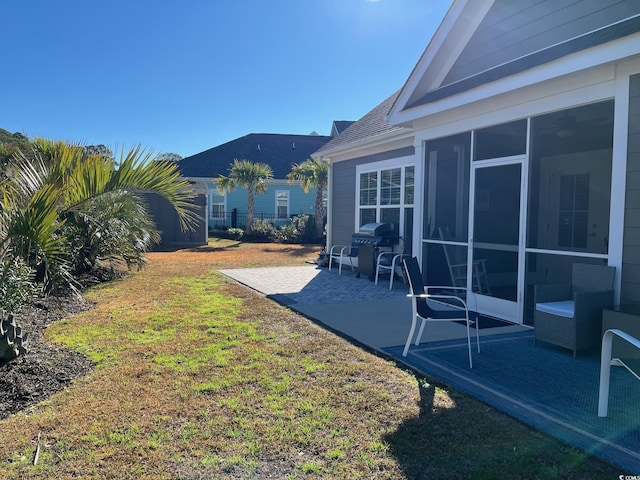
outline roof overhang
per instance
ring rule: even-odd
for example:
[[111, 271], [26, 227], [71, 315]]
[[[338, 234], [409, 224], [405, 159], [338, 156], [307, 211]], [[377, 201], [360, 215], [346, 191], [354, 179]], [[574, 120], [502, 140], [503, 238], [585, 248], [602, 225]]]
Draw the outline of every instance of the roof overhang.
[[341, 161], [351, 159], [413, 145], [414, 132], [408, 129], [400, 128], [379, 135], [368, 137], [358, 141], [355, 141], [346, 145], [320, 151], [313, 154], [311, 158], [320, 159], [329, 162]]
[[389, 115], [389, 122], [393, 125], [413, 127], [416, 120], [455, 109], [497, 96], [511, 93], [557, 78], [570, 75], [596, 67], [621, 61], [634, 56], [640, 54], [640, 32], [622, 38], [571, 54], [542, 65], [476, 87], [435, 101], [400, 111], [397, 104]]

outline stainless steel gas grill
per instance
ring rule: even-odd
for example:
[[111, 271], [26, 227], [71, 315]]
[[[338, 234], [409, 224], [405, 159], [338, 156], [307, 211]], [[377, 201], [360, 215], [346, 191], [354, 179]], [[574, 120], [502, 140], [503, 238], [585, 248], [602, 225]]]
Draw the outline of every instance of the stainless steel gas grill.
[[375, 263], [380, 247], [392, 247], [398, 244], [399, 238], [396, 233], [394, 224], [390, 223], [370, 223], [362, 226], [357, 233], [352, 234], [352, 245], [358, 247], [358, 277], [362, 274], [369, 275], [369, 279], [373, 280], [375, 273]]

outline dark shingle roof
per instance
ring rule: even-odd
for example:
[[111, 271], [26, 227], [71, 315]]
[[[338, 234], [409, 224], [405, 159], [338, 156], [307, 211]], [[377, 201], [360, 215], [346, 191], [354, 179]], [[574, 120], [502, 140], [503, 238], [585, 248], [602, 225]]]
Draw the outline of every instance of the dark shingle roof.
[[400, 92], [400, 89], [376, 107], [350, 126], [339, 135], [335, 137], [316, 152], [320, 156], [326, 151], [345, 146], [368, 138], [398, 130], [405, 130], [403, 127], [393, 126], [388, 123], [385, 119]]
[[275, 179], [284, 179], [291, 169], [293, 163], [299, 164], [310, 158], [312, 153], [320, 148], [332, 138], [328, 136], [281, 134], [259, 134], [253, 133], [247, 135], [183, 159], [178, 162], [179, 168], [184, 176], [192, 177], [216, 178], [221, 174], [227, 176], [234, 159], [265, 163], [271, 166]]
[[332, 129], [331, 132], [331, 136], [336, 136], [340, 134], [355, 122], [353, 121], [333, 121]]

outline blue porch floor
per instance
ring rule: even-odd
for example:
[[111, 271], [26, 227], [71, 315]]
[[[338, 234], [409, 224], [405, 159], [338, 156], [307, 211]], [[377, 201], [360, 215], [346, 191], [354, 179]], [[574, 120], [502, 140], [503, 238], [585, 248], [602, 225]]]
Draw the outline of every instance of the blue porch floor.
[[412, 346], [406, 358], [401, 356], [403, 346], [387, 347], [382, 350], [414, 368], [451, 386], [465, 392], [534, 427], [546, 432], [635, 474], [640, 473], [640, 383], [624, 368], [612, 367], [611, 386], [608, 417], [604, 418], [597, 417], [599, 374], [599, 354], [580, 354], [575, 359], [569, 351], [542, 344], [534, 345], [532, 331], [511, 334], [493, 335], [481, 338], [481, 353], [473, 352], [474, 368], [469, 370], [466, 339], [435, 342]]

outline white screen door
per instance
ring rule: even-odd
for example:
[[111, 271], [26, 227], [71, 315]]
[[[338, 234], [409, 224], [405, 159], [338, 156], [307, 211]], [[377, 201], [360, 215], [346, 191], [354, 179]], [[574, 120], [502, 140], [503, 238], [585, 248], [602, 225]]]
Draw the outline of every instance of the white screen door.
[[524, 248], [522, 232], [524, 219], [521, 210], [524, 203], [523, 194], [523, 162], [521, 158], [511, 159], [474, 162], [472, 170], [471, 186], [470, 230], [468, 266], [467, 286], [476, 292], [478, 311], [483, 314], [517, 323], [522, 323], [522, 297], [520, 285], [524, 278], [520, 273]]

